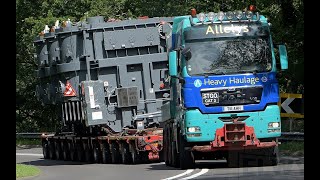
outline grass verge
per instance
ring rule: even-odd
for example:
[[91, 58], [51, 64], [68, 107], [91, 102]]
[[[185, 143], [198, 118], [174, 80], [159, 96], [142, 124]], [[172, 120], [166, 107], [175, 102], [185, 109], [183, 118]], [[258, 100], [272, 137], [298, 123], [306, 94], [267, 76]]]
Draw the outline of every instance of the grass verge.
[[279, 149], [280, 153], [287, 155], [296, 156], [304, 156], [304, 143], [303, 141], [299, 142], [301, 141], [290, 141], [286, 142], [282, 142], [279, 146]]
[[33, 176], [38, 175], [40, 173], [40, 169], [34, 166], [21, 164], [16, 164], [16, 178], [19, 178]]

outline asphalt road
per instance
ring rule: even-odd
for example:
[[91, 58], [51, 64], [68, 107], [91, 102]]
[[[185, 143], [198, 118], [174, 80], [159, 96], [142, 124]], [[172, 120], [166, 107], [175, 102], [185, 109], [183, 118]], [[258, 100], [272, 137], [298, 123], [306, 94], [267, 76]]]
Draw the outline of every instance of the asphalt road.
[[164, 179], [168, 180], [177, 179], [196, 179], [207, 180], [211, 179], [224, 180], [248, 180], [250, 179], [267, 180], [293, 179], [298, 180], [304, 180], [304, 157], [282, 157], [278, 166], [262, 167], [231, 168], [227, 168], [225, 161], [197, 161], [196, 169], [186, 170], [181, 170], [174, 168], [168, 167], [163, 163], [133, 165], [109, 164], [90, 164], [66, 161], [48, 160], [43, 159], [41, 148], [28, 148], [30, 149], [16, 148], [16, 163], [20, 163], [34, 165], [41, 169], [41, 174], [35, 177], [26, 178], [32, 180], [55, 180], [59, 179], [74, 180], [102, 180], [111, 179], [150, 180], [159, 180]]

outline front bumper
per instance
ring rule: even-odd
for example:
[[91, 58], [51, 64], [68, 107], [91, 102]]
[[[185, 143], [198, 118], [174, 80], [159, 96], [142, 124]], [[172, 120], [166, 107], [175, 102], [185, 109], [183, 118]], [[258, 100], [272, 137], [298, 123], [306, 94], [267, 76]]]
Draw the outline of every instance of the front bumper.
[[260, 142], [257, 138], [254, 132], [254, 128], [249, 126], [246, 126], [246, 124], [242, 122], [235, 122], [227, 124], [225, 124], [222, 128], [218, 129], [217, 128], [215, 139], [214, 141], [210, 142], [210, 145], [197, 146], [193, 146], [192, 151], [208, 152], [212, 152], [220, 150], [235, 150], [256, 149], [265, 148], [277, 146], [277, 142], [273, 141], [269, 142]]

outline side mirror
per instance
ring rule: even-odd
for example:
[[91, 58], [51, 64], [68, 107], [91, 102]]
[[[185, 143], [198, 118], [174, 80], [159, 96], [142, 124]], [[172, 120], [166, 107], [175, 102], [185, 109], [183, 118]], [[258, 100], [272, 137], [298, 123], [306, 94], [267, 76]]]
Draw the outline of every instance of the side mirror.
[[288, 60], [287, 53], [285, 45], [279, 45], [278, 48], [279, 48], [280, 60], [281, 69], [284, 70], [288, 69]]
[[169, 75], [175, 77], [177, 76], [177, 52], [175, 51], [173, 51], [169, 53]]
[[191, 59], [192, 55], [191, 52], [191, 48], [189, 47], [184, 48], [181, 52], [181, 53], [185, 58], [187, 61]]

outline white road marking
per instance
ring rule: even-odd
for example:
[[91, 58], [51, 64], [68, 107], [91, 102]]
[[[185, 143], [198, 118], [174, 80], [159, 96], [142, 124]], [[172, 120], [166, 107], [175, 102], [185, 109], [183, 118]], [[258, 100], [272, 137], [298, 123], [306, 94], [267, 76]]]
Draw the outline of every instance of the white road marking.
[[41, 157], [39, 156], [43, 157], [43, 154], [39, 154], [27, 153], [16, 153], [16, 155], [25, 156], [36, 156]]
[[190, 169], [186, 171], [185, 172], [171, 177], [164, 179], [162, 180], [171, 180], [182, 176], [187, 175], [194, 171], [193, 169]]
[[180, 180], [186, 180], [194, 178], [204, 174], [208, 172], [210, 170], [206, 169], [202, 169], [200, 172], [192, 175], [184, 178]]

